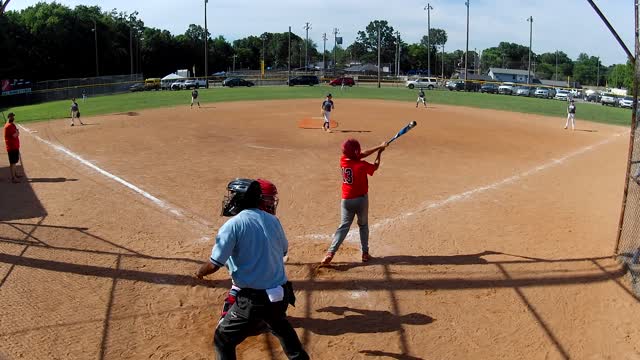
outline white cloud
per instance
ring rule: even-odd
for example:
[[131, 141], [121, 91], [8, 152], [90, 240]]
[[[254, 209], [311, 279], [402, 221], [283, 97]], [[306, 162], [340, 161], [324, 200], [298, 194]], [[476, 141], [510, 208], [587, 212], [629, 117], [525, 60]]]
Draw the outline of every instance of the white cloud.
[[[317, 0], [313, 1], [287, 0], [258, 1], [254, 0], [208, 0], [208, 29], [214, 36], [221, 35], [230, 40], [267, 32], [286, 32], [289, 25], [296, 34], [304, 36], [304, 22], [312, 23], [309, 35], [317, 44], [322, 45], [322, 33], [326, 33], [332, 39], [331, 32], [334, 27], [339, 28], [346, 44], [353, 42], [359, 30], [363, 30], [370, 21], [378, 19], [386, 20], [400, 33], [404, 40], [411, 43], [416, 42], [426, 33], [427, 17], [424, 0], [370, 0], [366, 1], [346, 0]], [[529, 42], [529, 24], [525, 19], [533, 15], [533, 51], [538, 53], [562, 50], [575, 59], [581, 52], [600, 57], [605, 65], [626, 62], [626, 55], [586, 0], [470, 0], [470, 31], [469, 48], [479, 50], [497, 45], [501, 41], [515, 42], [527, 46]], [[168, 30], [175, 34], [183, 33], [191, 23], [204, 24], [204, 0], [167, 1], [163, 0], [65, 0], [58, 2], [72, 7], [79, 4], [98, 5], [104, 10], [116, 9], [129, 12], [138, 11], [146, 25]], [[449, 39], [444, 50], [464, 49], [466, 38], [466, 8], [463, 0], [428, 0], [433, 8], [431, 12], [431, 26], [446, 29]], [[633, 52], [633, 1], [614, 0], [598, 0], [598, 4]], [[35, 0], [11, 1], [9, 10], [18, 10], [34, 4]]]

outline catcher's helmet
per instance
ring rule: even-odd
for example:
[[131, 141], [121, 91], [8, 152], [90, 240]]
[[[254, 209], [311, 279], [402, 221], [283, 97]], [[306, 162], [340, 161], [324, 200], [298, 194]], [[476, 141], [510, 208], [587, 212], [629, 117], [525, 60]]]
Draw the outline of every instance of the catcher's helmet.
[[351, 138], [346, 140], [345, 140], [342, 145], [342, 151], [343, 155], [350, 159], [355, 160], [359, 160], [360, 158], [361, 148], [360, 144], [357, 139]]
[[222, 206], [222, 216], [235, 216], [243, 210], [251, 208], [258, 208], [261, 200], [261, 190], [259, 182], [252, 179], [242, 179], [238, 178], [229, 182], [227, 186], [228, 194], [223, 201]]
[[277, 195], [278, 193], [276, 186], [271, 182], [267, 180], [263, 179], [257, 179], [256, 181], [260, 184], [261, 192], [261, 200], [258, 208], [273, 215], [276, 215], [276, 210], [279, 200]]

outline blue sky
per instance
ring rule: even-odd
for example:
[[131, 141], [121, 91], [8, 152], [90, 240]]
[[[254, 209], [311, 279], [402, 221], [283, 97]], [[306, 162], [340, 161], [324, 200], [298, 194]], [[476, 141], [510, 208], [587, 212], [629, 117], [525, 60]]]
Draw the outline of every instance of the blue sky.
[[[417, 42], [427, 31], [427, 13], [424, 9], [427, 3], [431, 3], [431, 26], [446, 30], [449, 37], [444, 51], [464, 49], [466, 38], [466, 13], [465, 0], [431, 0], [425, 1], [403, 0], [368, 0], [364, 1], [348, 0], [208, 0], [208, 30], [214, 36], [223, 35], [228, 41], [265, 32], [284, 32], [291, 26], [293, 32], [304, 37], [304, 22], [311, 22], [309, 37], [317, 43], [322, 51], [322, 34], [326, 32], [329, 39], [333, 28], [337, 27], [346, 44], [351, 44], [355, 39], [359, 30], [363, 30], [370, 21], [377, 19], [387, 20], [401, 35], [405, 42]], [[501, 40], [529, 46], [529, 24], [526, 19], [533, 15], [533, 51], [539, 53], [563, 50], [574, 60], [581, 52], [600, 57], [604, 65], [626, 62], [626, 55], [586, 0], [470, 0], [470, 29], [469, 50], [497, 46]], [[165, 29], [175, 34], [184, 33], [190, 23], [204, 24], [204, 0], [61, 0], [56, 2], [72, 7], [79, 4], [99, 6], [106, 11], [113, 9], [129, 12], [137, 11], [147, 26]], [[633, 51], [633, 0], [594, 0], [609, 19], [629, 48]], [[12, 0], [8, 10], [19, 10], [39, 2], [35, 0]], [[328, 49], [332, 42], [327, 41]]]

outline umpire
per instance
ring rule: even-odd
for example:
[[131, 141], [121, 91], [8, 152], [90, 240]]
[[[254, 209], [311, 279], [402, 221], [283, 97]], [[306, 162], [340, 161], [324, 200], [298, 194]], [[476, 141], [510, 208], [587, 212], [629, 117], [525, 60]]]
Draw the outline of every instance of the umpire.
[[226, 264], [235, 286], [240, 288], [235, 302], [219, 324], [214, 335], [214, 346], [218, 360], [236, 359], [236, 346], [253, 333], [255, 329], [264, 322], [268, 325], [272, 333], [277, 336], [286, 354], [289, 359], [310, 359], [299, 340], [295, 331], [286, 318], [287, 304], [293, 304], [295, 300], [292, 288], [286, 277], [283, 258], [288, 252], [288, 243], [284, 231], [278, 219], [273, 215], [258, 209], [261, 199], [260, 183], [250, 179], [235, 179], [227, 185], [228, 194], [223, 202], [222, 215], [232, 217], [219, 229], [210, 259], [197, 270], [196, 277], [200, 279], [217, 271]]

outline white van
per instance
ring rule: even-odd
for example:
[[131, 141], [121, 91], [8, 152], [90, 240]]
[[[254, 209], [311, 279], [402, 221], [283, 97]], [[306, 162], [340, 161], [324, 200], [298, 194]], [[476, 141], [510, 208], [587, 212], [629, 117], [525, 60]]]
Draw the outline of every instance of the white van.
[[438, 79], [436, 78], [431, 77], [428, 77], [424, 78], [419, 78], [414, 80], [410, 80], [406, 82], [406, 86], [410, 89], [418, 88], [431, 90], [439, 86], [438, 83]]

